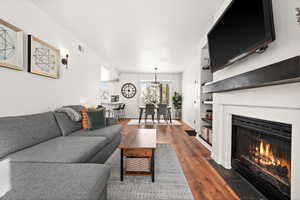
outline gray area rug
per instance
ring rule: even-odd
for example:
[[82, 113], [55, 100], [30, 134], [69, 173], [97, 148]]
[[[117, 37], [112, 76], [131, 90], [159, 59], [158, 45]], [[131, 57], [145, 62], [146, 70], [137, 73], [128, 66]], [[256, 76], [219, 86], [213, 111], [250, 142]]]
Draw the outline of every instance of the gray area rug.
[[120, 154], [119, 150], [115, 151], [113, 155], [109, 159], [106, 164], [111, 166], [112, 172], [109, 182], [108, 187], [108, 200], [193, 200], [193, 197], [184, 175], [179, 162], [177, 158], [176, 154], [170, 145], [166, 144], [158, 144], [156, 151], [155, 170], [155, 179], [156, 177], [155, 184], [151, 182], [151, 176], [124, 176], [124, 180], [122, 183], [120, 180]]
[[162, 119], [158, 122], [158, 121], [156, 118], [153, 123], [152, 119], [147, 119], [147, 121], [144, 120], [146, 119], [141, 119], [140, 124], [138, 119], [131, 119], [128, 123], [128, 125], [174, 125], [172, 126], [177, 125], [177, 126], [182, 125], [178, 120], [172, 120], [172, 123], [169, 123], [169, 121], [166, 121]]

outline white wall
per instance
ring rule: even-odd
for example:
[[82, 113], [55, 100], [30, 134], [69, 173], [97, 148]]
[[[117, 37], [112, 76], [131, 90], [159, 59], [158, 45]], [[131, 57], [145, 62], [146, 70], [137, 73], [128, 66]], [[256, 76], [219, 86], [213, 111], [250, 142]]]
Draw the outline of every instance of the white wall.
[[[32, 74], [26, 72], [27, 65], [24, 71], [16, 71], [0, 67], [0, 116], [8, 116], [35, 113], [42, 112], [54, 109], [61, 105], [85, 103], [96, 104], [96, 96], [98, 91], [100, 74], [100, 65], [106, 63], [98, 55], [77, 39], [74, 33], [69, 32], [51, 19], [51, 18], [29, 1], [11, 0], [0, 0], [1, 18], [22, 29], [29, 34], [32, 34], [58, 48], [67, 48], [70, 52], [69, 65], [69, 69], [65, 69], [65, 67], [61, 66], [59, 79], [53, 79]], [[86, 51], [82, 54], [76, 49], [79, 44], [83, 45]]]
[[198, 130], [197, 123], [199, 123], [200, 117], [200, 103], [197, 99], [196, 90], [196, 85], [195, 81], [201, 82], [200, 77], [201, 62], [201, 58], [200, 49], [199, 50], [199, 57], [196, 57], [194, 61], [183, 73], [182, 81], [183, 101], [182, 120], [186, 123], [193, 128]]
[[101, 64], [100, 71], [100, 80], [104, 82], [109, 81], [114, 81], [118, 79], [119, 79], [119, 73], [116, 69], [112, 68], [102, 65]]
[[[115, 93], [120, 95], [120, 101], [124, 102], [126, 105], [125, 109], [126, 115], [126, 117], [131, 118], [137, 118], [139, 117], [139, 113], [140, 97], [140, 85], [141, 81], [150, 80], [154, 80], [154, 74], [148, 73], [121, 73], [120, 77], [120, 81], [117, 83], [117, 87], [114, 87]], [[159, 81], [170, 81], [171, 88], [170, 89], [170, 96], [171, 94], [172, 96], [175, 91], [181, 93], [182, 75], [181, 73], [165, 73], [161, 74], [157, 75]], [[137, 94], [133, 98], [129, 99], [125, 98], [121, 95], [121, 88], [124, 83], [132, 83], [136, 86], [137, 90]]]
[[[201, 62], [202, 53], [201, 51], [203, 47], [207, 44], [207, 40], [205, 36], [205, 38], [200, 39], [198, 44], [194, 44], [198, 47], [194, 53], [193, 58], [189, 66], [188, 65], [183, 73], [182, 80], [183, 102], [183, 106], [182, 110], [183, 114], [182, 120], [190, 126], [196, 130], [200, 130], [201, 118], [200, 108], [201, 106], [201, 101], [200, 96], [196, 93], [200, 93], [201, 81], [201, 67], [202, 69]], [[202, 28], [208, 33], [210, 26]], [[206, 19], [212, 23], [213, 21], [213, 17]], [[195, 81], [197, 81], [198, 85], [195, 84]]]
[[[300, 83], [294, 83], [285, 85], [273, 86], [214, 94], [213, 119], [213, 148], [212, 157], [219, 163], [225, 167], [229, 168], [231, 156], [230, 154], [231, 144], [229, 136], [231, 119], [229, 114], [236, 114], [264, 119], [277, 121], [285, 123], [291, 123], [293, 127], [292, 148], [292, 200], [300, 200], [300, 191], [297, 189], [300, 183], [300, 156], [296, 152], [300, 152], [300, 141], [298, 136], [300, 120]], [[300, 6], [300, 1], [292, 0], [287, 1], [277, 0], [273, 0], [273, 5], [276, 35], [276, 41], [270, 44], [269, 48], [264, 54], [251, 56], [244, 60], [220, 71], [214, 73], [214, 81], [220, 80], [242, 73], [256, 69], [300, 54], [300, 26], [296, 21], [295, 12], [295, 8]], [[229, 1], [222, 6], [221, 11], [225, 8]], [[215, 17], [215, 21], [222, 12], [220, 11]]]
[[[243, 60], [224, 69], [214, 73], [214, 81], [221, 80], [225, 78], [256, 69], [291, 57], [297, 56], [300, 54], [300, 50], [299, 46], [300, 42], [300, 26], [296, 20], [296, 16], [295, 8], [300, 6], [300, 0], [290, 0], [286, 1], [278, 0], [273, 0], [274, 22], [275, 24], [276, 38], [275, 42], [271, 43], [269, 47], [265, 53], [253, 55]], [[221, 13], [226, 7], [230, 2], [230, 0], [227, 0], [223, 5], [219, 12], [215, 16], [215, 21], [218, 19]]]

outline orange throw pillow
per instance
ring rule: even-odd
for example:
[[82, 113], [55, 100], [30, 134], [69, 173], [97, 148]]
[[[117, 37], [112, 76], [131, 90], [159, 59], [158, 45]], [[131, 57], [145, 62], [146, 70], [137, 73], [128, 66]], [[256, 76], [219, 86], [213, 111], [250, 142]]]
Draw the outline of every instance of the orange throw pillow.
[[84, 108], [80, 110], [82, 115], [82, 125], [83, 129], [89, 129], [89, 126], [87, 113], [88, 109], [86, 108]]

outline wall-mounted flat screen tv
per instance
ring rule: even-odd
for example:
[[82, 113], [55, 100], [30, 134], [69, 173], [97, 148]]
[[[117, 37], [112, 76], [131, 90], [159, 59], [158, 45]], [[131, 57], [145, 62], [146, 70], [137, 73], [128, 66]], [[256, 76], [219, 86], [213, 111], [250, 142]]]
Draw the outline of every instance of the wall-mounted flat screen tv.
[[270, 43], [275, 40], [275, 32], [273, 18], [272, 0], [232, 0], [231, 3], [216, 23], [208, 34], [208, 41], [210, 60], [210, 64], [212, 72], [215, 72], [255, 52], [262, 52], [268, 45]]

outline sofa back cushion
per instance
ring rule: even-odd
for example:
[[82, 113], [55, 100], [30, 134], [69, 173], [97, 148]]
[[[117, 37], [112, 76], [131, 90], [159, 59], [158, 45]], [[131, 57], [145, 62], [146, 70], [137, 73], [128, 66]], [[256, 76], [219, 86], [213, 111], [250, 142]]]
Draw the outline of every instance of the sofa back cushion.
[[9, 154], [31, 146], [38, 144], [56, 137], [61, 136], [61, 133], [54, 116], [53, 112], [46, 112], [48, 113], [43, 113], [31, 115], [12, 117], [6, 117], [0, 118], [0, 158], [4, 157]]
[[63, 113], [55, 112], [55, 116], [58, 124], [62, 133], [63, 136], [66, 136], [70, 134], [75, 131], [82, 129], [82, 123], [81, 121], [79, 122], [72, 121], [66, 113]]

